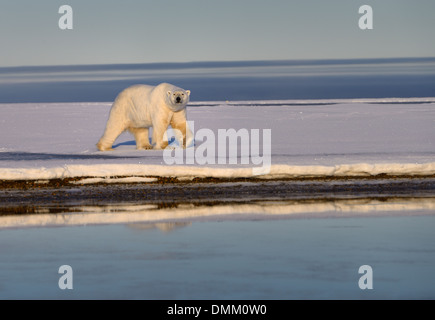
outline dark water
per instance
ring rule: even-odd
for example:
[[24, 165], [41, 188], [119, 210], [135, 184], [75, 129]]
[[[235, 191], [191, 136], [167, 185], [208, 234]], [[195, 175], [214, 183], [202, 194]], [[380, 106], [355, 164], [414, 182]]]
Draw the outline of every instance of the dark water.
[[192, 91], [191, 101], [234, 100], [326, 99], [365, 98], [410, 97], [431, 97], [435, 95], [435, 58], [402, 58], [398, 59], [283, 61], [204, 62], [139, 64], [100, 65], [29, 67], [20, 67], [0, 68], [0, 103], [39, 102], [93, 102], [112, 101], [121, 90], [128, 86], [139, 83], [155, 85], [162, 82], [168, 82]]
[[[435, 257], [433, 244], [435, 221], [433, 214], [428, 216], [390, 217], [294, 219], [267, 221], [233, 221], [188, 223], [175, 225], [170, 232], [161, 224], [154, 226], [139, 224], [53, 228], [37, 228], [2, 230], [0, 236], [2, 247], [0, 258], [0, 299], [187, 299], [250, 299], [254, 300], [275, 299], [435, 299], [435, 278], [433, 272]], [[361, 289], [359, 267], [367, 264], [373, 269], [372, 289]], [[57, 271], [62, 264], [72, 267], [71, 289], [61, 290], [58, 284], [62, 274]], [[146, 312], [156, 311], [155, 305], [150, 305]]]

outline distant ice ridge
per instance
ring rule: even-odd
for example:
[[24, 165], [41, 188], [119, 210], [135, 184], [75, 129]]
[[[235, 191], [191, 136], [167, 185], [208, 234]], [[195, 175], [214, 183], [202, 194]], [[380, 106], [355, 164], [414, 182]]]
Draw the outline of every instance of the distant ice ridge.
[[435, 97], [417, 97], [405, 98], [391, 97], [389, 98], [373, 98], [341, 99], [300, 99], [278, 100], [258, 100], [248, 101], [250, 100], [242, 101], [214, 101], [190, 102], [189, 106], [201, 106], [205, 105], [209, 106], [228, 105], [246, 106], [253, 105], [261, 106], [262, 105], [300, 105], [345, 104], [353, 104], [355, 103], [362, 104], [366, 103], [371, 104], [385, 104], [389, 103], [393, 104], [424, 103], [435, 103]]
[[[224, 168], [208, 167], [152, 165], [132, 164], [109, 164], [87, 165], [67, 165], [62, 167], [44, 168], [0, 168], [0, 176], [2, 180], [40, 180], [84, 177], [105, 178], [118, 177], [120, 182], [153, 182], [154, 180], [144, 180], [143, 177], [171, 177], [186, 180], [197, 178], [222, 178], [226, 179], [247, 178], [277, 179], [290, 178], [356, 177], [366, 177], [379, 175], [400, 176], [427, 176], [435, 174], [435, 162], [422, 164], [404, 163], [389, 163], [369, 164], [365, 163], [353, 164], [344, 164], [332, 166], [312, 166], [272, 165], [269, 173], [264, 175], [254, 175], [251, 168]], [[137, 181], [133, 178], [125, 180], [125, 177], [137, 177]], [[94, 182], [104, 182], [104, 179], [98, 179]], [[113, 178], [107, 182], [115, 182]], [[84, 180], [84, 184], [92, 181]]]

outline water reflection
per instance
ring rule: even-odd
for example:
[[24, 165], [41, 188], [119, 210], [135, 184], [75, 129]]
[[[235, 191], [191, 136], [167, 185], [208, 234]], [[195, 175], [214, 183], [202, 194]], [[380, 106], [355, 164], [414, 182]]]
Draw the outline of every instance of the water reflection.
[[301, 219], [310, 218], [331, 218], [393, 216], [404, 215], [435, 215], [435, 197], [417, 198], [403, 198], [377, 198], [290, 200], [276, 201], [268, 200], [241, 202], [222, 201], [212, 204], [197, 203], [174, 203], [170, 206], [160, 206], [156, 204], [126, 204], [95, 206], [88, 205], [84, 206], [38, 206], [21, 208], [17, 207], [9, 209], [3, 207], [0, 219], [0, 229], [10, 228], [80, 226], [114, 224], [126, 224], [137, 230], [147, 230], [151, 228], [156, 228], [168, 232], [178, 228], [187, 226], [196, 221], [254, 220], [264, 220], [297, 218]]
[[165, 233], [169, 232], [174, 231], [177, 229], [186, 227], [192, 225], [192, 223], [190, 222], [169, 222], [167, 223], [154, 223], [156, 224], [148, 223], [136, 223], [130, 224], [127, 226], [131, 228], [131, 229], [143, 231], [144, 230], [157, 229]]

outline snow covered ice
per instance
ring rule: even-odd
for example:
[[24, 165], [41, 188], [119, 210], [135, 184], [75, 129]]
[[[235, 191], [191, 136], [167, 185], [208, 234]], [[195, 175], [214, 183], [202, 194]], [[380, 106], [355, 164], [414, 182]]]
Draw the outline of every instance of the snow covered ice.
[[[219, 129], [271, 129], [271, 171], [261, 177], [265, 179], [282, 178], [388, 175], [435, 175], [435, 98], [426, 98], [401, 99], [342, 100], [316, 100], [317, 104], [301, 101], [199, 102], [188, 105], [188, 120], [195, 122], [195, 131], [205, 127], [216, 133]], [[111, 152], [99, 152], [95, 146], [103, 131], [111, 103], [30, 103], [26, 104], [0, 104], [0, 180], [33, 180], [78, 177], [174, 177], [183, 178], [206, 177], [225, 178], [252, 177], [252, 165], [233, 164], [219, 165], [167, 165], [163, 160], [163, 151], [149, 150], [136, 150], [134, 139], [129, 133], [122, 134], [114, 144], [115, 150]], [[195, 149], [203, 141], [196, 141]]]

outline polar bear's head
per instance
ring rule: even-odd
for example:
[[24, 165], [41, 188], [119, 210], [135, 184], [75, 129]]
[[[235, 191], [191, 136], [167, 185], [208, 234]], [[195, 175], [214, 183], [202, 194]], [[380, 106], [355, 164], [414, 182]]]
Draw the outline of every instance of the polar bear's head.
[[186, 90], [179, 88], [175, 88], [167, 91], [167, 96], [169, 104], [169, 105], [174, 111], [178, 111], [182, 109], [186, 106], [189, 101], [190, 94], [190, 90]]

